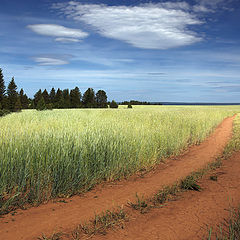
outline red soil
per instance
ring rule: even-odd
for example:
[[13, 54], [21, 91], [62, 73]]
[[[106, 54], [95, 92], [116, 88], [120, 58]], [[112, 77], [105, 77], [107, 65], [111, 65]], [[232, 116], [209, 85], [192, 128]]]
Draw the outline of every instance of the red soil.
[[[224, 162], [223, 166], [200, 181], [200, 186], [204, 189], [200, 192], [189, 191], [181, 194], [181, 198], [174, 202], [170, 202], [164, 207], [159, 209], [155, 209], [148, 213], [143, 215], [139, 213], [132, 216], [130, 222], [126, 224], [124, 229], [119, 230], [115, 232], [111, 231], [105, 236], [96, 235], [91, 239], [107, 239], [124, 240], [128, 239], [141, 240], [149, 239], [178, 240], [208, 239], [208, 232], [210, 228], [213, 228], [213, 232], [219, 231], [219, 226], [224, 223], [224, 220], [229, 218], [229, 210], [233, 207], [238, 207], [240, 202], [240, 176], [239, 172], [240, 168], [240, 153], [236, 153], [231, 158]], [[209, 179], [210, 175], [218, 176], [218, 180], [216, 182]]]
[[[83, 196], [75, 196], [65, 200], [69, 203], [59, 203], [50, 202], [44, 205], [38, 207], [34, 207], [27, 210], [18, 210], [14, 217], [10, 214], [4, 216], [4, 218], [0, 218], [0, 239], [9, 240], [17, 240], [21, 239], [28, 240], [36, 239], [43, 234], [50, 235], [54, 232], [64, 232], [74, 228], [80, 223], [88, 220], [94, 217], [95, 213], [99, 213], [115, 206], [123, 205], [130, 201], [134, 201], [136, 191], [139, 195], [150, 196], [166, 185], [170, 185], [188, 175], [192, 172], [204, 167], [208, 163], [214, 160], [217, 155], [221, 154], [232, 133], [232, 125], [233, 117], [224, 120], [217, 128], [212, 135], [205, 140], [202, 144], [189, 148], [188, 152], [174, 160], [167, 160], [165, 164], [160, 164], [155, 170], [145, 175], [144, 178], [132, 177], [130, 179], [112, 183], [104, 184], [97, 187]], [[164, 239], [174, 239], [175, 226], [171, 222], [177, 217], [169, 215], [166, 209], [165, 220], [158, 223], [160, 225], [169, 230]], [[138, 238], [141, 239], [163, 239], [157, 238], [156, 231], [152, 225], [146, 238]], [[189, 212], [195, 212], [197, 220], [198, 211], [196, 207], [185, 210], [183, 207], [179, 222], [183, 219], [185, 214]], [[183, 223], [184, 231], [187, 232], [187, 228]], [[128, 239], [139, 239], [133, 236]], [[170, 213], [171, 209], [167, 208]], [[128, 233], [131, 234], [130, 228]], [[208, 213], [206, 210], [206, 217]]]

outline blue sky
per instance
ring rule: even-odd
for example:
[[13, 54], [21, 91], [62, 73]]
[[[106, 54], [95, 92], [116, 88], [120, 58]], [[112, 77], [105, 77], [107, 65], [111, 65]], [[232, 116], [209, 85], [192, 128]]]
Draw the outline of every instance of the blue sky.
[[49, 90], [53, 87], [58, 88], [73, 88], [77, 85], [83, 93], [89, 86], [96, 90], [103, 89], [107, 92], [110, 101], [114, 99], [118, 101], [134, 99], [144, 101], [214, 102], [240, 102], [240, 0], [207, 0], [175, 1], [115, 0], [80, 0], [76, 1], [52, 0], [1, 0], [0, 17], [0, 66], [3, 70], [6, 85], [13, 75], [19, 88], [23, 88], [30, 98], [40, 88]]

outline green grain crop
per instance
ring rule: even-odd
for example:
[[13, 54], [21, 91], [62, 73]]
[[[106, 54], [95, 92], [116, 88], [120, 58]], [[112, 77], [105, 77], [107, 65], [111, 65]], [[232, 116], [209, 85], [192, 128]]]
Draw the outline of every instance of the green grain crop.
[[184, 107], [168, 106], [135, 106], [130, 110], [121, 105], [120, 109], [77, 109], [45, 111], [40, 112], [33, 110], [27, 110], [0, 118], [0, 214], [27, 203], [37, 204], [56, 197], [73, 195], [89, 189], [96, 184], [104, 180], [112, 180], [127, 176], [141, 169], [146, 169], [151, 167], [170, 156], [178, 154], [190, 145], [201, 143], [224, 118], [238, 112], [240, 107], [234, 106], [229, 107], [213, 106], [204, 107], [200, 106]]

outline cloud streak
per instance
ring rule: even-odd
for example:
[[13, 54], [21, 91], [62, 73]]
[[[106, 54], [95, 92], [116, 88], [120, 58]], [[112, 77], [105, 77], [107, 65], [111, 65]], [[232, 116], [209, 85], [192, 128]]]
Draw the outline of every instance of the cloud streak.
[[137, 6], [114, 6], [91, 4], [84, 4], [77, 2], [71, 1], [66, 4], [54, 4], [53, 8], [58, 9], [68, 17], [80, 22], [87, 24], [90, 26], [102, 36], [122, 41], [132, 45], [134, 47], [146, 49], [166, 49], [184, 46], [198, 42], [203, 39], [194, 32], [195, 31], [190, 30], [190, 26], [198, 25], [203, 23], [196, 15], [188, 12], [189, 6], [186, 2], [176, 3], [170, 3], [170, 2], [155, 4], [145, 4]]
[[56, 41], [65, 42], [79, 42], [80, 40], [85, 38], [88, 37], [88, 33], [81, 31], [83, 30], [78, 29], [68, 28], [60, 25], [52, 24], [36, 24], [32, 25], [28, 25], [27, 28], [31, 29], [34, 32], [41, 35], [47, 36], [56, 37], [55, 39]]
[[69, 64], [69, 62], [63, 59], [50, 57], [36, 57], [35, 56], [34, 61], [38, 63], [38, 65], [43, 66], [55, 66]]

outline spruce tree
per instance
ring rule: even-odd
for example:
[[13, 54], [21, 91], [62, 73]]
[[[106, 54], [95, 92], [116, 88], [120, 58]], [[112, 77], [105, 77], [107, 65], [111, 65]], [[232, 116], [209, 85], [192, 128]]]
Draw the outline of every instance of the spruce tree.
[[23, 98], [24, 94], [24, 89], [23, 91], [22, 87], [19, 93], [19, 95], [21, 103], [22, 103]]
[[102, 108], [106, 108], [108, 107], [107, 102], [107, 96], [105, 91], [101, 90], [100, 90], [96, 93], [96, 97], [97, 107]]
[[36, 105], [36, 109], [40, 111], [45, 110], [46, 110], [46, 105], [43, 97], [41, 97], [41, 98], [38, 102], [37, 107]]
[[17, 91], [17, 85], [15, 84], [14, 77], [13, 77], [9, 84], [7, 89], [8, 101], [8, 106], [9, 104], [8, 109], [11, 111], [15, 111], [15, 106], [17, 99], [18, 96]]
[[35, 109], [35, 107], [34, 100], [33, 99], [29, 99], [29, 109]]
[[81, 93], [78, 87], [75, 87], [75, 89], [72, 89], [70, 92], [70, 100], [71, 108], [77, 108], [81, 107]]
[[63, 97], [64, 101], [64, 106], [62, 107], [66, 108], [70, 108], [70, 100], [69, 89], [64, 89], [62, 92]]
[[56, 93], [55, 99], [55, 103], [54, 107], [57, 108], [63, 108], [64, 106], [64, 98], [63, 100], [62, 90], [60, 90], [59, 87]]
[[50, 101], [53, 105], [55, 103], [55, 99], [56, 93], [54, 88], [52, 88], [49, 95]]
[[42, 97], [42, 92], [40, 88], [39, 90], [34, 96], [34, 101], [33, 99], [34, 103], [34, 106], [37, 106], [38, 102], [40, 101]]
[[83, 103], [84, 107], [88, 108], [92, 108], [96, 107], [97, 103], [96, 105], [96, 99], [94, 90], [92, 88], [88, 88], [84, 94], [83, 97]]
[[17, 111], [21, 111], [22, 108], [20, 98], [18, 95], [17, 100], [15, 104], [14, 110]]
[[0, 67], [0, 99], [1, 107], [0, 109], [2, 109], [4, 104], [3, 105], [3, 101], [5, 94], [6, 89], [4, 79], [2, 72], [2, 70]]
[[23, 89], [21, 89], [19, 95], [22, 109], [28, 109], [29, 107], [29, 101], [27, 95], [25, 94], [24, 93]]
[[42, 97], [44, 98], [45, 104], [51, 103], [50, 102], [50, 98], [48, 93], [46, 89], [42, 92]]

